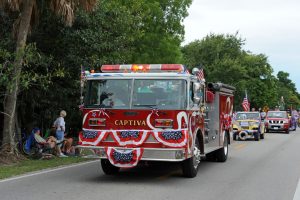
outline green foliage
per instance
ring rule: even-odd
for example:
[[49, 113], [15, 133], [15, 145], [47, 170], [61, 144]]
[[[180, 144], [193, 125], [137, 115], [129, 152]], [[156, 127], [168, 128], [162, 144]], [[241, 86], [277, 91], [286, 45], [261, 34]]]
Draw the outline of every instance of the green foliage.
[[190, 0], [150, 0], [144, 1], [143, 8], [143, 12], [141, 28], [144, 34], [139, 38], [135, 39], [135, 45], [136, 49], [133, 53], [133, 58], [132, 62], [137, 63], [180, 63], [182, 60], [182, 55], [180, 49], [180, 45], [183, 39], [184, 35], [184, 27], [182, 24], [183, 19], [188, 15], [187, 10], [190, 5], [192, 1]]
[[91, 159], [80, 158], [82, 157], [76, 157], [60, 158], [54, 157], [53, 159], [47, 160], [24, 160], [17, 163], [11, 164], [6, 166], [4, 165], [0, 166], [0, 180], [2, 179], [11, 177], [34, 171], [43, 170], [50, 168], [62, 166], [70, 164], [72, 164], [89, 161]]
[[142, 31], [137, 28], [138, 24], [142, 23], [140, 14], [141, 14], [140, 6], [135, 2], [134, 7], [130, 8], [120, 1], [101, 1], [96, 10], [92, 15], [81, 13], [80, 12], [73, 27], [69, 29], [64, 29], [63, 33], [65, 38], [63, 44], [65, 48], [67, 48], [66, 56], [64, 61], [75, 65], [79, 69], [80, 65], [81, 65], [91, 68], [97, 68], [106, 63], [124, 63], [131, 59], [131, 53], [134, 48], [133, 43], [134, 40], [140, 37]]
[[[25, 53], [21, 79], [21, 89], [18, 100], [18, 115], [21, 122], [21, 126], [29, 129], [36, 125], [44, 130], [50, 127], [61, 109], [67, 110], [66, 123], [68, 127], [81, 128], [81, 114], [78, 109], [80, 93], [79, 87], [80, 65], [84, 66], [88, 69], [98, 69], [103, 64], [132, 63], [179, 63], [183, 60], [180, 47], [184, 34], [183, 20], [187, 15], [187, 9], [192, 0], [119, 0], [115, 1], [104, 0], [99, 2], [94, 12], [88, 14], [80, 10], [76, 10], [76, 19], [72, 27], [65, 27], [61, 19], [51, 13], [47, 5], [39, 1], [39, 24], [31, 31]], [[10, 80], [10, 74], [13, 73], [11, 66], [14, 56], [15, 45], [11, 38], [13, 19], [7, 16], [0, 18], [0, 36], [7, 38], [0, 41], [0, 72], [4, 76], [0, 76], [0, 87], [4, 92], [7, 87], [7, 80]]]
[[277, 80], [278, 89], [278, 93], [279, 97], [283, 97], [284, 99], [284, 101], [285, 109], [290, 108], [294, 108], [292, 109], [299, 108], [300, 106], [300, 98], [298, 93], [297, 92], [295, 85], [289, 78], [289, 73], [281, 71], [279, 71], [277, 75], [278, 81]]
[[[208, 82], [218, 82], [218, 81], [232, 85], [236, 87], [235, 100], [235, 110], [241, 110], [241, 103], [245, 95], [246, 90], [252, 107], [259, 108], [265, 106], [273, 107], [277, 106], [281, 95], [286, 96], [290, 91], [295, 95], [292, 101], [298, 103], [295, 86], [288, 78], [288, 73], [279, 73], [278, 79], [272, 75], [273, 71], [272, 67], [268, 62], [267, 58], [264, 54], [255, 55], [242, 49], [245, 41], [236, 34], [234, 35], [221, 35], [210, 34], [202, 40], [197, 40], [183, 47], [182, 50], [185, 62], [189, 69], [199, 66], [204, 66], [205, 77]], [[288, 86], [285, 89], [284, 85]]]

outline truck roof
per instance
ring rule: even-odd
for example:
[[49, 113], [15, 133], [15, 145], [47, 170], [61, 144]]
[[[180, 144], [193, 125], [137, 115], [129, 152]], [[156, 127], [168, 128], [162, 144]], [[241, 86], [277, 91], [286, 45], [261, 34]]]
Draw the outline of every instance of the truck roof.
[[89, 80], [105, 79], [109, 79], [130, 78], [162, 78], [181, 79], [189, 79], [196, 76], [183, 72], [177, 72], [179, 73], [173, 72], [169, 72], [165, 73], [93, 73], [86, 75], [86, 78]]

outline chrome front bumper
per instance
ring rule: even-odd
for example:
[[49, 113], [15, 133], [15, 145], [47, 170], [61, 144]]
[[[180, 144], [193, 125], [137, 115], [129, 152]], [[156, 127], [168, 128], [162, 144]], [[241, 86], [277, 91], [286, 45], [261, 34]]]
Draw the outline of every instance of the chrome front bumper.
[[238, 134], [243, 131], [244, 132], [246, 132], [251, 135], [254, 133], [257, 133], [259, 131], [257, 130], [233, 130], [233, 133], [237, 133]]
[[274, 130], [274, 131], [278, 130], [279, 131], [287, 130], [289, 128], [284, 126], [286, 125], [282, 124], [268, 124], [267, 128], [270, 130]]
[[[162, 161], [175, 162], [182, 161], [186, 159], [185, 150], [184, 148], [144, 148], [144, 152], [142, 156], [141, 160], [148, 161]], [[97, 157], [101, 159], [106, 159], [107, 157], [104, 147], [94, 146], [81, 146], [79, 145], [75, 147], [82, 150], [87, 149], [92, 150]], [[132, 149], [134, 148], [128, 148], [116, 147], [116, 149], [121, 150]]]

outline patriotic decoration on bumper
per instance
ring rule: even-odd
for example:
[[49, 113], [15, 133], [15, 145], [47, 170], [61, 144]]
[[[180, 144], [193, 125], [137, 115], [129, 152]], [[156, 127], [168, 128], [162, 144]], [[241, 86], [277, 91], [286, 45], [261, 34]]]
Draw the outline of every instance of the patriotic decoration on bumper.
[[187, 130], [173, 130], [169, 131], [160, 131], [162, 132], [155, 131], [153, 132], [154, 134], [155, 139], [159, 142], [169, 147], [184, 147], [187, 143]]
[[145, 131], [141, 131], [136, 130], [132, 131], [112, 131], [112, 135], [114, 140], [121, 146], [132, 147], [134, 147], [142, 145], [149, 136], [149, 132]]
[[103, 131], [89, 130], [84, 129], [79, 135], [79, 140], [82, 146], [83, 145], [97, 145], [102, 141], [106, 139], [108, 135], [108, 133], [107, 131]]
[[117, 167], [126, 168], [128, 168], [135, 167], [138, 163], [142, 157], [144, 151], [143, 148], [128, 149], [124, 150], [119, 150], [115, 148], [111, 147], [106, 147], [105, 150], [107, 157], [111, 164]]
[[186, 129], [175, 130], [163, 131], [159, 131], [151, 130], [153, 131], [141, 130], [124, 130], [120, 131], [110, 130], [100, 130], [84, 129], [79, 135], [79, 145], [92, 145], [99, 146], [99, 143], [104, 141], [110, 135], [116, 143], [120, 146], [125, 147], [137, 147], [143, 145], [150, 135], [152, 134], [157, 141], [162, 144], [169, 147], [175, 147], [179, 148], [183, 147], [187, 144], [187, 140], [188, 130]]

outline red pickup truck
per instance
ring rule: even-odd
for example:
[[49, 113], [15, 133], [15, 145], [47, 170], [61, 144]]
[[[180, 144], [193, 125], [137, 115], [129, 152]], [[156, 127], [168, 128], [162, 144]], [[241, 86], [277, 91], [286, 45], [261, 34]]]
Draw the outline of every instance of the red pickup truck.
[[286, 111], [269, 111], [266, 116], [265, 121], [266, 132], [274, 131], [278, 132], [279, 131], [283, 131], [289, 134], [290, 120]]

